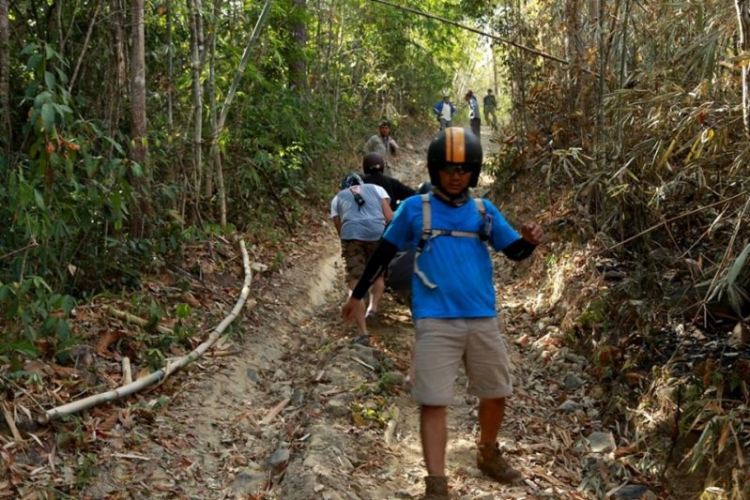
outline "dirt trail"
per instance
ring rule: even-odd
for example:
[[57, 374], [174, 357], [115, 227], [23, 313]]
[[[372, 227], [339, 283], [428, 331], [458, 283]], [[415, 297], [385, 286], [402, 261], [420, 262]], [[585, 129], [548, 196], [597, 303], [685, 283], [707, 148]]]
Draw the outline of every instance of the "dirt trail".
[[[355, 329], [343, 325], [338, 317], [345, 295], [338, 240], [328, 223], [310, 234], [310, 240], [283, 270], [252, 291], [256, 306], [242, 321], [241, 354], [226, 359], [223, 367], [183, 378], [190, 381], [148, 425], [139, 424], [111, 447], [111, 455], [85, 493], [93, 497], [139, 498], [144, 497], [221, 498], [344, 499], [420, 498], [424, 477], [418, 428], [418, 411], [402, 388], [413, 334], [409, 311], [388, 294], [382, 303], [380, 324], [372, 329], [374, 347], [350, 345]], [[511, 352], [516, 391], [509, 403], [500, 443], [525, 476], [525, 484], [513, 487], [501, 486], [482, 477], [474, 465], [477, 401], [465, 393], [465, 378], [458, 380], [455, 401], [449, 412], [448, 472], [454, 498], [597, 498], [587, 491], [603, 491], [612, 463], [613, 440], [600, 421], [596, 402], [585, 375], [586, 360], [561, 348], [560, 331], [544, 313], [549, 305], [544, 264], [515, 263], [496, 257], [496, 279]], [[394, 175], [413, 185], [423, 180], [425, 149], [407, 148]], [[486, 151], [494, 148], [484, 135]], [[498, 206], [507, 210], [513, 198]], [[127, 453], [128, 448], [140, 449], [137, 455]]]

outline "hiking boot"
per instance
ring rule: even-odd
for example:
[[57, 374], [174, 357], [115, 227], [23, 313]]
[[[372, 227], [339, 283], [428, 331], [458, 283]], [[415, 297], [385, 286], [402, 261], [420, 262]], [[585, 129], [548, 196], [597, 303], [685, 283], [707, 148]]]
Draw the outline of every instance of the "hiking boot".
[[368, 347], [370, 346], [370, 342], [369, 335], [367, 334], [362, 334], [357, 337], [350, 342], [353, 344], [357, 344], [362, 345]]
[[509, 484], [519, 483], [522, 478], [522, 474], [511, 466], [503, 457], [502, 453], [499, 448], [498, 443], [495, 442], [491, 443], [478, 445], [477, 460], [477, 467], [484, 473], [499, 482]]
[[369, 326], [376, 326], [380, 325], [380, 319], [377, 313], [372, 311], [369, 311], [366, 315], [365, 320], [366, 318], [366, 324]]
[[420, 500], [449, 500], [450, 498], [448, 487], [447, 478], [444, 476], [425, 476], [426, 487], [425, 494]]

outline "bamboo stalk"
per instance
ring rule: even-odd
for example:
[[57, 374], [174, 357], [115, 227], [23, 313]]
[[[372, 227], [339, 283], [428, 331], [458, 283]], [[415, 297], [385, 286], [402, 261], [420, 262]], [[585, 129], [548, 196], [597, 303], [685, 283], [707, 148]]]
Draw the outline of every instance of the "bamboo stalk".
[[747, 192], [743, 192], [729, 198], [686, 212], [662, 221], [635, 235], [617, 243], [605, 249], [593, 253], [592, 256], [602, 254], [610, 251], [653, 231], [664, 225], [688, 216], [693, 215], [709, 208], [724, 204], [735, 199], [748, 194]]
[[245, 273], [244, 284], [239, 297], [234, 307], [230, 313], [214, 330], [205, 341], [190, 353], [169, 363], [163, 368], [147, 376], [113, 390], [91, 396], [50, 409], [38, 419], [39, 424], [44, 424], [52, 420], [66, 415], [70, 415], [103, 403], [114, 401], [135, 393], [153, 384], [163, 380], [176, 371], [202, 356], [222, 335], [224, 331], [238, 316], [245, 304], [249, 295], [252, 276], [247, 250], [244, 241], [240, 239], [240, 246], [242, 254]]
[[3, 403], [2, 408], [5, 420], [13, 436], [16, 443], [22, 443], [23, 439], [15, 423], [13, 416], [6, 405]]
[[[104, 307], [106, 312], [118, 318], [146, 329], [147, 325], [150, 323], [144, 319], [124, 311], [121, 311], [111, 306], [108, 305]], [[175, 335], [172, 330], [157, 324], [155, 328], [158, 332], [167, 335]]]
[[132, 370], [130, 361], [129, 357], [123, 357], [122, 362], [123, 381], [125, 385], [133, 382], [132, 375]]

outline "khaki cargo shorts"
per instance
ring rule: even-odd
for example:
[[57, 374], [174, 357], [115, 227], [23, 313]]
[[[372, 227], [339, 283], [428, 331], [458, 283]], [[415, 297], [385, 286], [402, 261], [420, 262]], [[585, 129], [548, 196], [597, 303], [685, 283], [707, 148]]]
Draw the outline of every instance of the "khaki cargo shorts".
[[355, 240], [341, 240], [342, 254], [345, 264], [346, 280], [349, 282], [355, 280], [359, 280], [363, 273], [366, 265], [376, 246], [378, 241], [371, 242]]
[[506, 346], [502, 333], [501, 321], [497, 318], [435, 319], [426, 318], [417, 320], [415, 324], [416, 332], [415, 355], [414, 363], [416, 375], [412, 391], [412, 397], [419, 405], [436, 406], [447, 406], [453, 403], [453, 389], [460, 365], [463, 363], [469, 380], [468, 393], [481, 399], [490, 399], [508, 397], [512, 392], [512, 382], [510, 377], [508, 356]]

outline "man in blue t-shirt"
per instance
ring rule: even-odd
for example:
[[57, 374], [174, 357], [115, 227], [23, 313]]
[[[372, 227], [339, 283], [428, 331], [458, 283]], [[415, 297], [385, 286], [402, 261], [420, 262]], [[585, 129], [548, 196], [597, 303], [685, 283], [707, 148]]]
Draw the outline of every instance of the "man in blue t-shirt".
[[435, 114], [437, 119], [440, 124], [440, 129], [441, 131], [452, 126], [453, 118], [456, 112], [455, 106], [450, 101], [450, 97], [447, 95], [443, 95], [443, 100], [437, 103], [432, 109]]
[[412, 310], [416, 331], [415, 356], [415, 378], [411, 395], [420, 406], [420, 432], [427, 471], [425, 499], [449, 499], [445, 467], [447, 436], [446, 407], [453, 402], [453, 386], [460, 364], [464, 363], [470, 383], [468, 392], [480, 398], [477, 466], [481, 471], [500, 482], [515, 483], [521, 480], [521, 474], [504, 459], [497, 444], [497, 436], [504, 417], [505, 398], [512, 393], [508, 356], [497, 318], [491, 259], [487, 244], [515, 261], [527, 258], [544, 237], [542, 227], [535, 223], [524, 224], [518, 233], [491, 202], [473, 200], [468, 189], [477, 185], [482, 162], [482, 151], [478, 136], [462, 128], [448, 128], [438, 134], [429, 146], [427, 163], [433, 190], [426, 200], [416, 196], [406, 199], [400, 206], [367, 264], [360, 279], [342, 310], [342, 318], [351, 322], [363, 311], [362, 299], [396, 253], [409, 247], [416, 250], [412, 289]]

